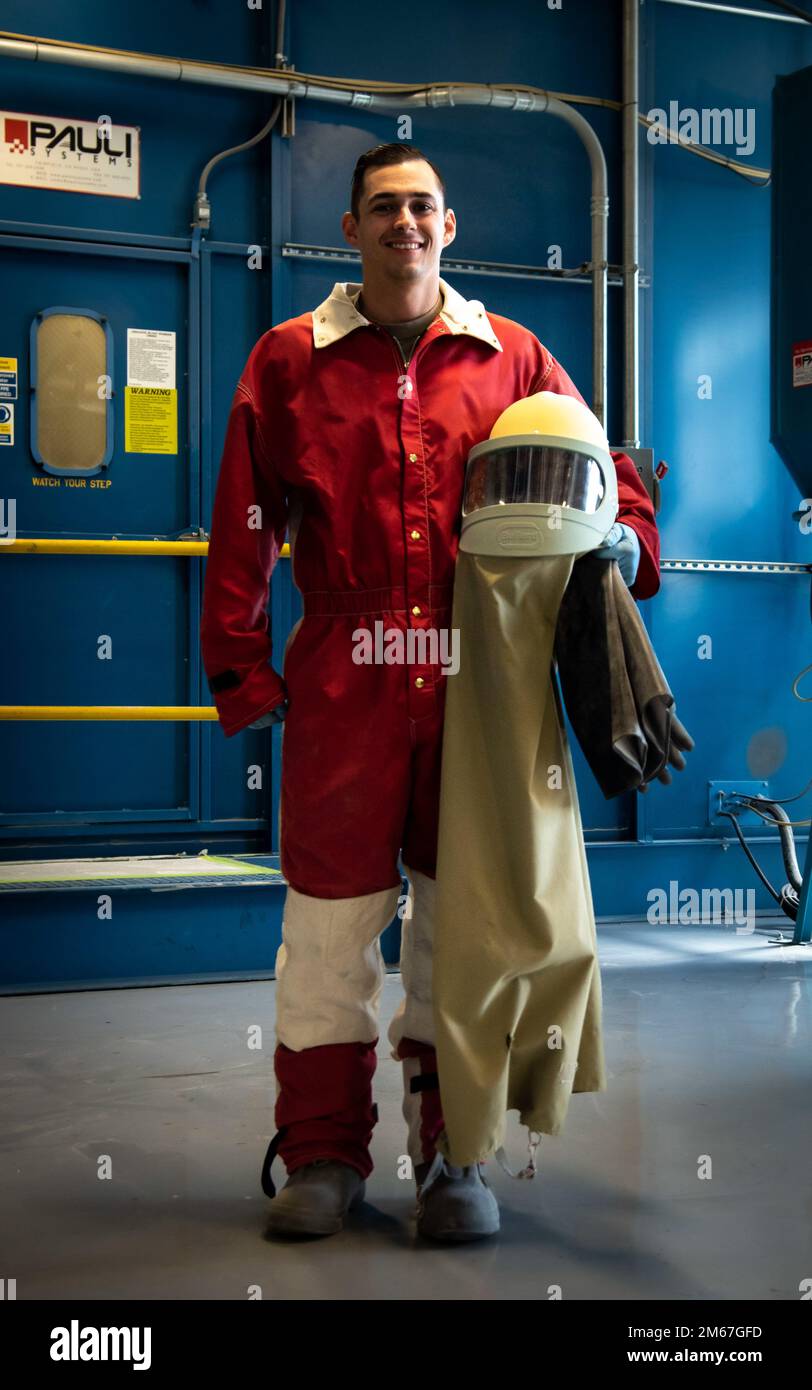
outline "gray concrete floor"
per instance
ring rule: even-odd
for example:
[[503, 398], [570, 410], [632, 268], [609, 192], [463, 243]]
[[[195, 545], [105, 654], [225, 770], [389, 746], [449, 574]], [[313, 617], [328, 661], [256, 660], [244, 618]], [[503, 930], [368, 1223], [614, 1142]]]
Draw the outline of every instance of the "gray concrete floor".
[[[412, 1224], [413, 1184], [397, 1179], [396, 1160], [405, 1150], [400, 1067], [388, 1057], [385, 1029], [402, 991], [398, 974], [388, 977], [383, 1000], [376, 1093], [380, 1113], [365, 1204], [342, 1233], [320, 1242], [282, 1243], [262, 1239], [265, 1199], [257, 1177], [272, 1125], [274, 983], [222, 984], [4, 998], [2, 1005], [0, 1188], [3, 1277], [17, 1280], [17, 1299], [246, 1299], [255, 1285], [266, 1299], [363, 1299], [546, 1300], [557, 1284], [566, 1300], [798, 1300], [800, 1280], [812, 1277], [812, 1173], [810, 949], [769, 946], [774, 929], [738, 937], [732, 928], [609, 926], [599, 928], [609, 1089], [572, 1097], [565, 1133], [542, 1139], [536, 1180], [513, 1181], [491, 1162], [485, 1170], [502, 1206], [503, 1232], [493, 1240], [456, 1249], [417, 1242]], [[511, 1112], [506, 1141], [514, 1167], [524, 1162], [526, 1133]], [[263, 1051], [249, 1051], [246, 1037], [256, 1024], [263, 1028]], [[112, 1180], [96, 1176], [101, 1154], [112, 1159]], [[712, 1179], [696, 1176], [701, 1154], [712, 1159]]]

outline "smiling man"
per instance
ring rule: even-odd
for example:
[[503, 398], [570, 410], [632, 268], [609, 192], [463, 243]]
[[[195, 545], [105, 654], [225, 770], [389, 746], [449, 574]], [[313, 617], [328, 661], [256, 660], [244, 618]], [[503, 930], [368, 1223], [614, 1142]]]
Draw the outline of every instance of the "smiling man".
[[[358, 307], [371, 321], [404, 330], [398, 336], [407, 340], [412, 331], [415, 341], [443, 306], [439, 282], [439, 262], [442, 249], [455, 239], [456, 221], [453, 210], [445, 207], [444, 191], [438, 172], [425, 160], [378, 165], [363, 162], [375, 156], [375, 150], [361, 160], [353, 181], [352, 208], [341, 220], [345, 238], [361, 252], [363, 271], [363, 289]], [[388, 146], [383, 149], [403, 151], [404, 146]]]
[[[256, 344], [240, 377], [231, 410], [214, 507], [201, 633], [204, 664], [225, 736], [284, 719], [280, 860], [288, 885], [277, 969], [276, 1132], [263, 1166], [263, 1188], [271, 1198], [270, 1230], [326, 1235], [341, 1229], [347, 1209], [361, 1200], [372, 1166], [369, 1145], [378, 1112], [371, 1098], [384, 967], [378, 939], [400, 908], [401, 864], [411, 884], [400, 959], [405, 996], [388, 1031], [393, 1057], [402, 1062], [408, 1150], [420, 1185], [433, 1160], [443, 1118], [437, 1079], [431, 983], [432, 940], [445, 670], [424, 641], [410, 664], [354, 661], [359, 631], [376, 632], [376, 622], [405, 634], [449, 629], [465, 461], [509, 404], [541, 390], [581, 397], [561, 365], [529, 330], [464, 298], [439, 276], [441, 253], [454, 240], [456, 224], [439, 171], [414, 147], [389, 143], [367, 152], [357, 162], [343, 236], [362, 253], [362, 283], [338, 283], [320, 306], [271, 329]], [[647, 598], [659, 588], [659, 541], [652, 505], [630, 459], [615, 452], [620, 507], [613, 554], [634, 596]], [[447, 1167], [421, 1208], [422, 1234], [457, 1240], [488, 1235], [498, 1228], [496, 1202], [478, 1164], [461, 1170]], [[303, 597], [303, 617], [289, 638], [282, 677], [269, 665], [268, 584], [288, 528], [295, 582]], [[279, 1152], [289, 1180], [276, 1196], [270, 1165]]]

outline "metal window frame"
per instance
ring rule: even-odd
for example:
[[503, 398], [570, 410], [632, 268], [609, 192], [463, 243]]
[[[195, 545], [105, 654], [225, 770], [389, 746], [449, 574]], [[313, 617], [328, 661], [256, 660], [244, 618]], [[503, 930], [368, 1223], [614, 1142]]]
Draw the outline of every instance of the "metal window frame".
[[[114, 410], [115, 380], [114, 337], [107, 317], [90, 308], [56, 305], [37, 312], [32, 321], [29, 334], [30, 356], [30, 450], [35, 461], [45, 472], [58, 477], [89, 477], [96, 476], [109, 467], [114, 451]], [[106, 356], [104, 373], [111, 381], [111, 395], [106, 399], [105, 420], [105, 451], [102, 459], [94, 468], [82, 469], [78, 468], [64, 469], [48, 463], [42, 456], [39, 448], [38, 431], [39, 418], [38, 401], [38, 332], [44, 320], [57, 315], [89, 318], [98, 323], [104, 331]]]

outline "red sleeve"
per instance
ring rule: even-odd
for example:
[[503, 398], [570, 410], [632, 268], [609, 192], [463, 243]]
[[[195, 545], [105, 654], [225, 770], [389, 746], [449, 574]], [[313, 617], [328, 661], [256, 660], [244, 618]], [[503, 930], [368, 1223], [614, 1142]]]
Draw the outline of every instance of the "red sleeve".
[[270, 667], [271, 637], [267, 607], [270, 578], [284, 541], [288, 512], [284, 486], [267, 454], [257, 422], [254, 400], [247, 371], [237, 386], [230, 413], [215, 497], [206, 570], [200, 635], [203, 663], [224, 733], [229, 738], [283, 702], [286, 697], [283, 679]]
[[[635, 581], [629, 591], [637, 600], [652, 597], [660, 589], [660, 539], [652, 502], [632, 460], [624, 452], [612, 451], [612, 457], [616, 465], [619, 505], [617, 520], [630, 526], [636, 532], [640, 545], [640, 561]], [[546, 361], [545, 366], [534, 387], [535, 391], [545, 390], [572, 396], [586, 404], [577, 388], [561, 365], [544, 349]]]

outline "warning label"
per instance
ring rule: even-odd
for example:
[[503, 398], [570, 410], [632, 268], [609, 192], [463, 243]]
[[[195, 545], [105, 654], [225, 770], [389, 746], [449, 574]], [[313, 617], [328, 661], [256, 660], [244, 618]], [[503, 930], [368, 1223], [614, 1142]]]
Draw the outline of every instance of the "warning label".
[[176, 388], [176, 335], [174, 331], [146, 330], [127, 328], [127, 385]]
[[0, 400], [16, 400], [18, 392], [18, 361], [16, 357], [0, 357]]
[[812, 385], [812, 339], [804, 342], [794, 344], [792, 350], [793, 376], [793, 387]]
[[125, 451], [129, 453], [154, 454], [177, 454], [177, 389], [129, 386], [125, 390]]
[[0, 446], [10, 446], [14, 444], [14, 406], [9, 404], [0, 404]]

